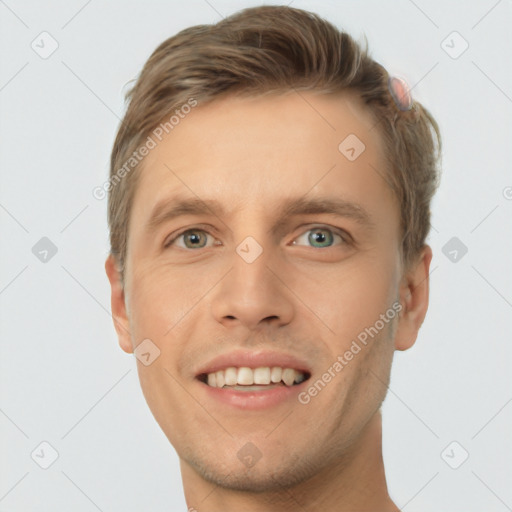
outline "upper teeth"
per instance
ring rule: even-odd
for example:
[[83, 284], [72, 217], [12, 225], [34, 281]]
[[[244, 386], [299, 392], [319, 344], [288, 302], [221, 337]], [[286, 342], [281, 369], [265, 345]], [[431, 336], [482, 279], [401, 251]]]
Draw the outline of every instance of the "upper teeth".
[[305, 376], [303, 372], [291, 368], [271, 367], [261, 367], [254, 369], [247, 367], [229, 367], [223, 370], [207, 374], [207, 382], [210, 387], [217, 387], [243, 385], [266, 385], [283, 381], [285, 385], [291, 386], [295, 383], [299, 383], [305, 380]]

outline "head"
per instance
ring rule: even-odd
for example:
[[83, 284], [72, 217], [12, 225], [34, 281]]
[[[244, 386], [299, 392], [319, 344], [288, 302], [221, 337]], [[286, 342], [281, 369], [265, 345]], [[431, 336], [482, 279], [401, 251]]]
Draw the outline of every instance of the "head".
[[[407, 350], [415, 341], [428, 307], [428, 271], [432, 253], [426, 241], [430, 226], [430, 201], [437, 185], [440, 138], [436, 120], [416, 101], [409, 110], [389, 86], [390, 75], [351, 37], [315, 15], [293, 8], [267, 6], [247, 9], [214, 25], [190, 27], [162, 43], [152, 54], [127, 97], [129, 103], [112, 151], [108, 214], [111, 252], [105, 266], [112, 286], [112, 310], [120, 345], [128, 353], [140, 346], [153, 355], [138, 363], [140, 382], [151, 411], [180, 456], [184, 469], [224, 487], [260, 491], [301, 482], [351, 457], [362, 434], [377, 413], [384, 398], [394, 350]], [[211, 385], [235, 359], [248, 368], [289, 366], [299, 382], [273, 400], [250, 400], [224, 395]], [[257, 463], [244, 464], [244, 451]]]

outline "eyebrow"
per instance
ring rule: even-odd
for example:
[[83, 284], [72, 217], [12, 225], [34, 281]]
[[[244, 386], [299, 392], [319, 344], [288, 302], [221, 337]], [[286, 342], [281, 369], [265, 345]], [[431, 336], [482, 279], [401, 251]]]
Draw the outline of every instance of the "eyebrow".
[[[288, 218], [293, 216], [319, 214], [328, 214], [351, 219], [360, 225], [370, 230], [376, 226], [367, 210], [359, 204], [339, 198], [319, 198], [310, 198], [312, 199], [299, 198], [287, 200], [280, 210], [277, 221], [271, 229], [273, 233], [278, 232], [286, 223]], [[160, 202], [154, 207], [146, 227], [149, 233], [153, 233], [163, 224], [185, 215], [212, 215], [218, 218], [225, 224], [222, 218], [227, 214], [226, 210], [221, 203], [214, 199], [184, 198], [175, 197], [166, 199]]]

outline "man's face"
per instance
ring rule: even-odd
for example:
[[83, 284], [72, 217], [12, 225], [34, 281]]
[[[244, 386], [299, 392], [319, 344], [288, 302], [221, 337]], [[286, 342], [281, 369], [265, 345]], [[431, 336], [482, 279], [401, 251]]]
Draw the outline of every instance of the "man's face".
[[[349, 456], [361, 431], [378, 410], [385, 394], [394, 347], [393, 335], [399, 319], [389, 320], [389, 310], [401, 294], [399, 207], [385, 180], [384, 149], [374, 119], [354, 95], [329, 96], [303, 92], [252, 98], [227, 98], [194, 108], [147, 156], [131, 210], [126, 272], [127, 335], [121, 335], [121, 347], [129, 353], [146, 338], [160, 349], [160, 356], [147, 366], [138, 361], [140, 382], [151, 411], [180, 456], [185, 467], [222, 486], [256, 491], [298, 482]], [[364, 330], [375, 328], [357, 353], [340, 367], [335, 365]], [[165, 209], [174, 209], [183, 201], [202, 208], [185, 207], [165, 216]], [[288, 381], [267, 384], [271, 377]], [[309, 392], [319, 378], [324, 384]], [[264, 384], [248, 386], [252, 378]], [[228, 380], [230, 387], [213, 387]], [[388, 311], [388, 322], [378, 322]]]

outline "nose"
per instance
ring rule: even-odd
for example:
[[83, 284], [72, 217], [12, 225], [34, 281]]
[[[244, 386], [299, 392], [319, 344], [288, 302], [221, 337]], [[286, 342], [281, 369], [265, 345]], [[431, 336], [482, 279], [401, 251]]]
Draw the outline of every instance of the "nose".
[[293, 295], [287, 286], [283, 268], [275, 264], [269, 265], [270, 259], [264, 251], [255, 261], [248, 263], [235, 252], [232, 259], [233, 265], [230, 271], [216, 288], [212, 303], [212, 312], [216, 320], [227, 328], [242, 325], [250, 330], [255, 330], [265, 327], [281, 327], [291, 322], [294, 314], [294, 308], [291, 299]]

